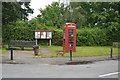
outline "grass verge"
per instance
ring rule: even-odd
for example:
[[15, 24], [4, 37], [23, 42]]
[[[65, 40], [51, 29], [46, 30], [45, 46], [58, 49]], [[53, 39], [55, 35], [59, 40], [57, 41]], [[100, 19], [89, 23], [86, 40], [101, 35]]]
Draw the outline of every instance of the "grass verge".
[[[79, 47], [80, 46], [76, 47], [76, 52], [73, 52], [73, 57], [85, 57], [98, 56], [103, 56], [110, 55], [110, 50], [111, 46], [81, 46]], [[48, 46], [48, 49], [53, 53], [53, 57], [57, 57], [56, 52], [57, 51], [63, 51], [62, 48], [62, 46]], [[118, 54], [118, 49], [120, 49], [120, 48], [113, 48], [113, 54]], [[64, 52], [64, 57], [69, 57], [70, 53], [68, 52]]]

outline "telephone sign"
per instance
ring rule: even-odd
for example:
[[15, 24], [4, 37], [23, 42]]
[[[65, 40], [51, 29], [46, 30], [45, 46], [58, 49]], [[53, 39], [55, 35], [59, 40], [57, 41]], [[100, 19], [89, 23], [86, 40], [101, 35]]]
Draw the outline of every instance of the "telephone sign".
[[71, 48], [73, 52], [76, 52], [76, 24], [72, 23], [66, 23], [65, 25], [64, 23], [63, 36], [63, 51], [68, 52], [69, 52]]

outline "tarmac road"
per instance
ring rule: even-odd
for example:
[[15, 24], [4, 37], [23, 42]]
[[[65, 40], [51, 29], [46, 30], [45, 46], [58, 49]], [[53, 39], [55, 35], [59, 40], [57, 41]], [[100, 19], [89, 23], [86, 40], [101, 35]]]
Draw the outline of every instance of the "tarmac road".
[[4, 64], [2, 65], [3, 75], [2, 73], [3, 78], [118, 78], [118, 60], [110, 60], [106, 61], [101, 61], [93, 63], [87, 64], [71, 65], [58, 65], [42, 64]]

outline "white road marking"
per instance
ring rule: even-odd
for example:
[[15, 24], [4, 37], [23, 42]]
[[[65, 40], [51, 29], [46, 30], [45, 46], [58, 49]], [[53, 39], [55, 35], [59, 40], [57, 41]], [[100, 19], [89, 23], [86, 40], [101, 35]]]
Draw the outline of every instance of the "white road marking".
[[113, 75], [120, 73], [120, 72], [113, 72], [115, 73], [110, 73], [102, 75], [99, 75], [99, 77], [103, 77]]

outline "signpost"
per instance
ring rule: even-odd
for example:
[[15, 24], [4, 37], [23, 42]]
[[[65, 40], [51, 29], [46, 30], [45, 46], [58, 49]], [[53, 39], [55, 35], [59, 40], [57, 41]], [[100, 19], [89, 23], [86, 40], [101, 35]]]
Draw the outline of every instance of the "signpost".
[[70, 43], [70, 61], [72, 61], [72, 47]]
[[49, 39], [49, 45], [51, 46], [52, 33], [54, 31], [50, 30], [35, 30], [35, 35], [36, 43], [37, 45], [37, 39]]

